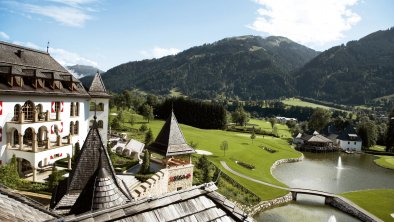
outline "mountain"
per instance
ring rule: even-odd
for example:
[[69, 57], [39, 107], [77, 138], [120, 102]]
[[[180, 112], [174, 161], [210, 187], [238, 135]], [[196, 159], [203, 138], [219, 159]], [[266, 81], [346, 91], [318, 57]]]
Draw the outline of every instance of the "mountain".
[[[270, 37], [264, 38], [256, 36], [241, 36], [239, 37], [226, 38], [210, 44], [194, 47], [172, 56], [168, 56], [158, 59], [145, 60], [126, 63], [112, 68], [102, 75], [103, 81], [109, 90], [116, 92], [134, 88], [157, 94], [166, 94], [175, 89], [185, 95], [197, 98], [214, 98], [220, 96], [245, 99], [268, 99], [294, 95], [295, 91], [293, 87], [294, 83], [290, 72], [301, 67], [313, 58], [319, 53], [283, 37]], [[88, 82], [89, 78], [83, 78], [82, 82]]]
[[79, 64], [71, 66], [66, 66], [66, 70], [67, 68], [71, 73], [76, 74], [74, 75], [78, 78], [81, 78], [85, 76], [94, 76], [97, 72], [98, 71], [101, 73], [105, 72], [95, 67], [91, 66], [83, 65], [77, 65]]
[[378, 31], [364, 37], [357, 41], [351, 41], [344, 45], [337, 46], [325, 51], [309, 62], [294, 74], [296, 81], [296, 88], [301, 96], [343, 104], [353, 105], [356, 104], [364, 104], [376, 98], [394, 94], [394, 28], [383, 31]]

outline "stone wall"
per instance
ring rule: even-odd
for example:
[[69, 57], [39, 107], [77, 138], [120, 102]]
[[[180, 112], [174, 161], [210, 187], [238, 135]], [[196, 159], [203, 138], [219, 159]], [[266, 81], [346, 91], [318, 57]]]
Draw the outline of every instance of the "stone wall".
[[273, 170], [279, 165], [285, 163], [289, 163], [302, 161], [304, 159], [304, 155], [302, 153], [300, 158], [295, 158], [282, 159], [275, 161], [273, 165], [271, 166], [270, 171], [271, 175], [273, 175]]
[[133, 189], [131, 192], [132, 197], [136, 199], [141, 199], [145, 197], [152, 196], [157, 196], [167, 192], [168, 178], [168, 173], [167, 169], [163, 169], [156, 173], [150, 178]]
[[189, 165], [172, 167], [168, 169], [168, 192], [171, 192], [192, 187], [193, 175], [193, 167], [195, 167], [191, 164], [187, 164]]
[[327, 197], [325, 201], [325, 203], [334, 207], [340, 210], [357, 218], [361, 220], [362, 221], [369, 222], [382, 221], [372, 215], [369, 215], [369, 213], [365, 213], [341, 199], [337, 197]]
[[262, 201], [249, 209], [245, 209], [245, 211], [249, 213], [251, 215], [253, 215], [257, 213], [272, 207], [286, 203], [292, 201], [292, 197], [291, 193], [289, 193], [286, 195], [281, 197], [266, 201]]

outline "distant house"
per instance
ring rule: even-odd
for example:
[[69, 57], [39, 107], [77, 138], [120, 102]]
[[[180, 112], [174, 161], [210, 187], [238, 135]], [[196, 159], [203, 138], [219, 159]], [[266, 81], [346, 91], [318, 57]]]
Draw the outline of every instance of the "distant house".
[[284, 124], [288, 122], [286, 121], [297, 121], [297, 119], [295, 118], [279, 117], [280, 116], [276, 117], [276, 120], [280, 123]]
[[336, 145], [343, 150], [348, 151], [356, 151], [360, 152], [361, 151], [362, 143], [362, 139], [357, 135], [356, 130], [353, 126], [349, 126], [342, 130], [338, 130], [335, 126], [331, 125], [330, 125], [324, 130], [323, 134], [328, 138], [332, 140], [335, 144]]
[[309, 132], [303, 133], [301, 137], [297, 139], [299, 135], [295, 138], [298, 140], [302, 140], [302, 142], [301, 143], [297, 145], [296, 149], [303, 151], [317, 152], [321, 152], [334, 151], [338, 149], [336, 145], [335, 145], [333, 141], [320, 134], [316, 131], [312, 131], [314, 132]]

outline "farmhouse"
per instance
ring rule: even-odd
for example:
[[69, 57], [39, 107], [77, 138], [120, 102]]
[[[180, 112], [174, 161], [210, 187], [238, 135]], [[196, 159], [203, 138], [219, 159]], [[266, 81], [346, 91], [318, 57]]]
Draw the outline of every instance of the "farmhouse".
[[356, 129], [352, 126], [350, 125], [345, 128], [342, 130], [338, 130], [335, 126], [331, 125], [330, 125], [325, 129], [324, 129], [323, 133], [327, 138], [331, 139], [336, 146], [345, 151], [356, 151], [360, 152], [362, 147], [362, 142], [361, 138], [357, 135]]
[[100, 74], [96, 74], [89, 89], [85, 90], [80, 81], [71, 74], [51, 57], [49, 53], [28, 48], [0, 41], [0, 165], [5, 164], [15, 155], [18, 162], [18, 169], [21, 176], [31, 176], [33, 181], [37, 181], [37, 172], [46, 170], [56, 161], [65, 158], [69, 158], [69, 169], [71, 165], [70, 159], [73, 154], [73, 145], [78, 142], [83, 143], [94, 115], [94, 107], [97, 107], [98, 126], [105, 142], [107, 136], [109, 96], [101, 79]]
[[295, 147], [300, 150], [305, 151], [318, 152], [333, 151], [337, 150], [337, 148], [333, 142], [333, 141], [320, 134], [316, 131], [311, 132], [302, 134], [301, 139], [302, 142]]

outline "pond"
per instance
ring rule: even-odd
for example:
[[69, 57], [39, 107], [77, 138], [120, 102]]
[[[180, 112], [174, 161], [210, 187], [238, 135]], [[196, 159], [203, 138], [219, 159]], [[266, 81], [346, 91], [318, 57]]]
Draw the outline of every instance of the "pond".
[[[377, 166], [373, 161], [375, 157], [371, 155], [363, 154], [323, 153], [304, 153], [305, 158], [302, 162], [283, 164], [274, 169], [273, 175], [279, 180], [291, 187], [296, 188], [301, 188], [314, 189], [334, 193], [340, 193], [358, 190], [369, 189], [377, 189], [390, 188], [394, 189], [394, 171]], [[278, 207], [262, 212], [254, 217], [259, 221], [358, 221], [358, 220], [340, 211], [328, 206], [324, 205], [324, 199], [322, 198], [305, 195], [300, 195], [297, 201], [283, 206]]]

